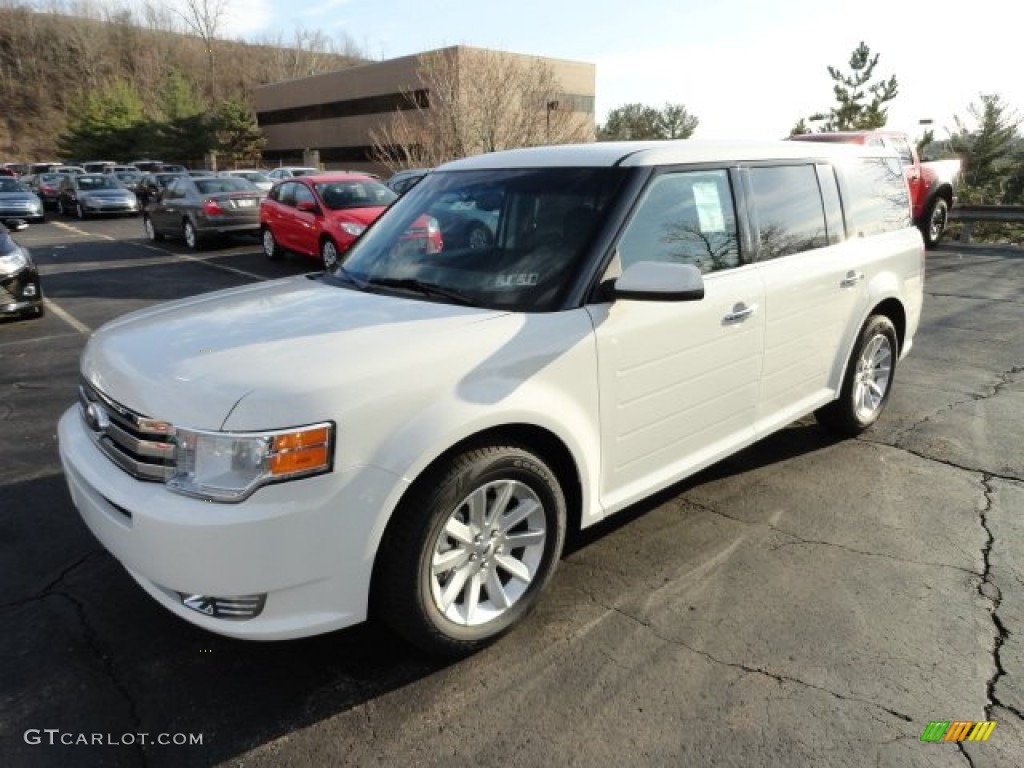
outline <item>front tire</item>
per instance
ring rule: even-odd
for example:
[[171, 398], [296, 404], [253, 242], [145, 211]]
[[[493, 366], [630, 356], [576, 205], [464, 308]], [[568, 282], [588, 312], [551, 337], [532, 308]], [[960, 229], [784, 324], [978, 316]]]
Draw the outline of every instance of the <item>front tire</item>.
[[928, 214], [924, 221], [922, 231], [926, 248], [933, 249], [937, 246], [944, 233], [948, 219], [948, 204], [944, 198], [936, 197], [930, 206]]
[[895, 329], [890, 319], [880, 314], [869, 317], [862, 329], [849, 360], [839, 398], [815, 412], [816, 420], [828, 431], [841, 437], [852, 437], [858, 435], [877, 421], [887, 402], [892, 389], [898, 353], [898, 341]]
[[339, 258], [337, 246], [331, 238], [325, 238], [321, 245], [320, 254], [324, 269], [328, 271], [337, 265]]
[[283, 258], [283, 251], [277, 243], [272, 231], [269, 227], [264, 227], [261, 236], [264, 254], [270, 261], [276, 261]]
[[488, 445], [461, 454], [417, 481], [400, 504], [383, 539], [375, 566], [372, 606], [375, 613], [407, 640], [433, 655], [460, 657], [486, 646], [511, 629], [534, 606], [560, 559], [566, 528], [566, 501], [556, 476], [542, 460], [524, 448], [512, 445]]

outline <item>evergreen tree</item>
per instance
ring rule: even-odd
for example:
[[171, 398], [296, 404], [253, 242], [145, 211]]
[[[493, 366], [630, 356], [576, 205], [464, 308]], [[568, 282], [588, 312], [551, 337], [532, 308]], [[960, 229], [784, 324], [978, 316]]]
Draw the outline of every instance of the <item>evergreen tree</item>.
[[964, 158], [964, 183], [959, 196], [966, 201], [974, 203], [995, 203], [1010, 202], [1003, 198], [1008, 191], [1012, 197], [1017, 194], [1007, 182], [1014, 174], [1014, 151], [1018, 142], [1018, 127], [1021, 120], [997, 94], [980, 94], [980, 104], [972, 103], [967, 110], [976, 126], [972, 129], [959, 116], [955, 117], [956, 130], [951, 139], [953, 149]]
[[117, 79], [105, 87], [85, 92], [73, 106], [72, 115], [59, 141], [59, 149], [65, 156], [94, 159], [119, 158], [134, 152], [139, 142], [145, 122], [143, 102], [135, 88], [128, 81]]
[[262, 150], [266, 142], [266, 138], [260, 130], [254, 113], [247, 103], [240, 99], [233, 99], [223, 103], [217, 115], [216, 124], [216, 133], [219, 151], [225, 155], [224, 167], [259, 164]]
[[[820, 131], [870, 130], [884, 127], [887, 121], [887, 110], [884, 106], [898, 96], [898, 84], [894, 74], [886, 80], [872, 81], [880, 55], [872, 55], [869, 47], [862, 41], [853, 52], [848, 63], [851, 71], [847, 74], [832, 66], [826, 67], [834, 83], [833, 88], [836, 104], [828, 111], [811, 115], [809, 121], [820, 122]], [[807, 126], [802, 119], [797, 125]]]

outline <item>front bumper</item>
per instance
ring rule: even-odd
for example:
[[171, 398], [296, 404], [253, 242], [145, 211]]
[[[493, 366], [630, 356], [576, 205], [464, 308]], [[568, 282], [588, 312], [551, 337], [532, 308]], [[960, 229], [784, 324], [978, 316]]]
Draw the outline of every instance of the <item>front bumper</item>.
[[92, 213], [137, 213], [140, 209], [137, 199], [107, 199], [87, 198], [80, 201], [85, 212]]
[[38, 307], [42, 304], [42, 292], [39, 277], [36, 269], [31, 266], [24, 269], [12, 276], [0, 278], [0, 314], [19, 314]]
[[[153, 598], [182, 618], [217, 633], [240, 638], [272, 640], [307, 636], [352, 625], [366, 619], [373, 559], [390, 507], [405, 488], [399, 478], [378, 468], [358, 467], [262, 488], [242, 504], [215, 504], [170, 492], [163, 484], [136, 480], [112, 463], [94, 444], [75, 405], [61, 417], [58, 428], [61, 459], [72, 498], [88, 528]], [[258, 616], [243, 621], [211, 617], [183, 605], [182, 594], [228, 597], [266, 595], [265, 605]]]

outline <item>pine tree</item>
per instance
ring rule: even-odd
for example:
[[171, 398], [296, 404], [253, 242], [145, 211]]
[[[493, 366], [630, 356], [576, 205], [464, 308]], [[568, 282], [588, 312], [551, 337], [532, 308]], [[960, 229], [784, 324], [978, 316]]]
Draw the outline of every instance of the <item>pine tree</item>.
[[849, 62], [850, 73], [846, 74], [833, 66], [826, 67], [834, 83], [833, 91], [837, 104], [828, 111], [812, 115], [808, 120], [821, 123], [820, 131], [870, 130], [884, 127], [887, 121], [887, 110], [884, 106], [898, 96], [898, 84], [894, 74], [886, 80], [872, 81], [880, 55], [872, 55], [869, 47], [862, 41], [852, 53]]

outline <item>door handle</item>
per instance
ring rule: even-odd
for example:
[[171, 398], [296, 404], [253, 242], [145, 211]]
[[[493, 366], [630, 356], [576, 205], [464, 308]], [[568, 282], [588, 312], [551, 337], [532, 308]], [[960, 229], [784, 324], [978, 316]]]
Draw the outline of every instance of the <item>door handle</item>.
[[846, 275], [839, 285], [844, 288], [854, 286], [865, 277], [864, 273], [858, 273], [851, 270]]
[[743, 302], [739, 302], [732, 307], [732, 311], [723, 317], [723, 324], [733, 324], [745, 321], [755, 313], [758, 305], [747, 305]]

